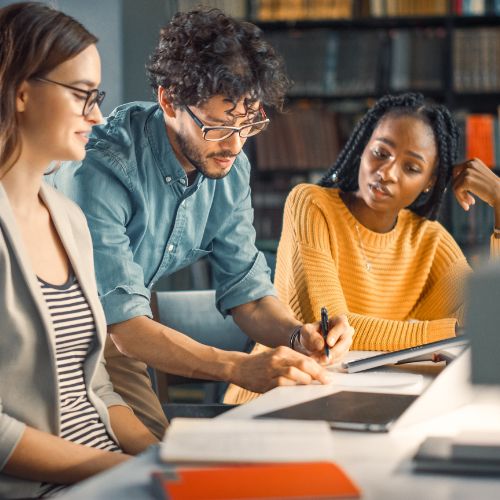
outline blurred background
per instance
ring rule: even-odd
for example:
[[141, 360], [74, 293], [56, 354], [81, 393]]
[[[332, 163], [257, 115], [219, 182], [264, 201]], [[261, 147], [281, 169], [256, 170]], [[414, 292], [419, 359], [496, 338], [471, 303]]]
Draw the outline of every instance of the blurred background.
[[[95, 0], [54, 0], [46, 2], [75, 17], [99, 38], [99, 48], [102, 60], [102, 89], [108, 93], [102, 110], [105, 115], [119, 104], [135, 100], [154, 100], [155, 96], [147, 81], [144, 67], [156, 43], [160, 28], [179, 10], [189, 10], [200, 5], [220, 8], [228, 14], [257, 24], [282, 56], [294, 84], [289, 93], [283, 114], [270, 113], [271, 124], [266, 132], [247, 142], [245, 149], [252, 162], [252, 186], [258, 247], [264, 251], [272, 269], [281, 227], [283, 206], [287, 193], [299, 182], [315, 182], [334, 160], [357, 120], [378, 97], [390, 92], [420, 91], [432, 101], [446, 104], [453, 112], [462, 130], [459, 158], [479, 156], [498, 174], [500, 163], [499, 130], [498, 123], [500, 96], [500, 1], [496, 0]], [[493, 223], [493, 210], [479, 201], [467, 215], [449, 193], [440, 218], [475, 266], [487, 251]], [[199, 262], [191, 269], [167, 278], [159, 283], [159, 289], [211, 288], [210, 268], [207, 262]], [[0, 6], [12, 3], [0, 0]]]

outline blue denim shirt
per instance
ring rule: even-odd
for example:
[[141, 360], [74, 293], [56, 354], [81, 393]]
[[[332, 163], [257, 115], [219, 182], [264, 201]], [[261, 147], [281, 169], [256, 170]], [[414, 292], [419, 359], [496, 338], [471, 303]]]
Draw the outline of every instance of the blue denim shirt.
[[143, 315], [151, 317], [150, 289], [160, 277], [174, 272], [205, 256], [210, 259], [215, 282], [217, 307], [225, 315], [233, 307], [276, 293], [270, 279], [270, 272], [264, 257], [255, 247], [255, 234], [249, 182], [250, 164], [243, 152], [238, 155], [228, 175], [220, 180], [209, 179], [199, 174], [193, 185], [187, 186], [187, 177], [176, 157], [168, 139], [162, 111], [157, 104], [136, 102], [117, 107], [104, 124], [94, 127], [83, 162], [64, 164], [54, 175], [50, 182], [80, 205], [86, 215], [92, 236], [98, 288], [108, 325]]

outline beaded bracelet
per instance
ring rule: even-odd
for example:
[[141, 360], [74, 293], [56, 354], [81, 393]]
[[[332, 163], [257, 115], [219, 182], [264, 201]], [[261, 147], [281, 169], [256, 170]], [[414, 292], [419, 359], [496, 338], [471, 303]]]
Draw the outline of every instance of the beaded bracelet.
[[289, 347], [293, 350], [295, 350], [295, 343], [298, 339], [299, 344], [300, 342], [300, 332], [303, 325], [297, 325], [292, 332], [289, 339]]

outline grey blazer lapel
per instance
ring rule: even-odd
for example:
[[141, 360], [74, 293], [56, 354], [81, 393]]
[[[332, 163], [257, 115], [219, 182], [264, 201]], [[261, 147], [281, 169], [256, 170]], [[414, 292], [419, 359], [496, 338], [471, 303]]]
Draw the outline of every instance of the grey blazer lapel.
[[56, 362], [55, 357], [55, 346], [54, 335], [52, 329], [52, 324], [40, 286], [35, 273], [30, 264], [30, 260], [20, 233], [6, 192], [0, 181], [0, 224], [5, 235], [9, 241], [14, 251], [14, 255], [33, 299], [36, 305], [47, 336], [48, 342], [53, 346], [50, 350], [52, 354], [54, 366]]
[[[85, 252], [85, 245], [89, 239], [87, 226], [77, 227], [75, 220], [72, 224], [68, 215], [68, 207], [66, 203], [74, 203], [64, 198], [62, 194], [58, 193], [52, 188], [42, 182], [41, 195], [50, 213], [58, 234], [66, 251], [70, 263], [93, 314], [98, 335], [100, 342], [103, 342], [106, 334], [105, 327], [105, 320], [99, 301], [98, 303], [97, 292], [95, 284], [95, 276], [91, 271], [93, 266], [84, 264], [83, 260], [92, 262], [92, 255], [83, 255], [82, 250], [79, 245], [83, 246]], [[82, 212], [82, 221], [86, 220]], [[92, 246], [87, 250], [92, 253]], [[80, 210], [76, 206], [74, 210]]]

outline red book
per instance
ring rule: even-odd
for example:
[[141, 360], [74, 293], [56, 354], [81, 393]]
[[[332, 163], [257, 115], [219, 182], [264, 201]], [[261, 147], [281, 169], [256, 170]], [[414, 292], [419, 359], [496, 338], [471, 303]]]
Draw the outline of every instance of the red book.
[[494, 119], [493, 115], [485, 114], [469, 114], [466, 119], [466, 158], [469, 159], [476, 157], [482, 160], [488, 167], [495, 167], [494, 130]]
[[233, 500], [256, 499], [327, 499], [340, 497], [345, 498], [359, 498], [360, 490], [344, 472], [340, 467], [330, 462], [308, 462], [302, 463], [251, 464], [201, 467], [176, 467], [170, 471], [159, 471], [152, 474], [153, 482], [164, 499], [173, 500]]

